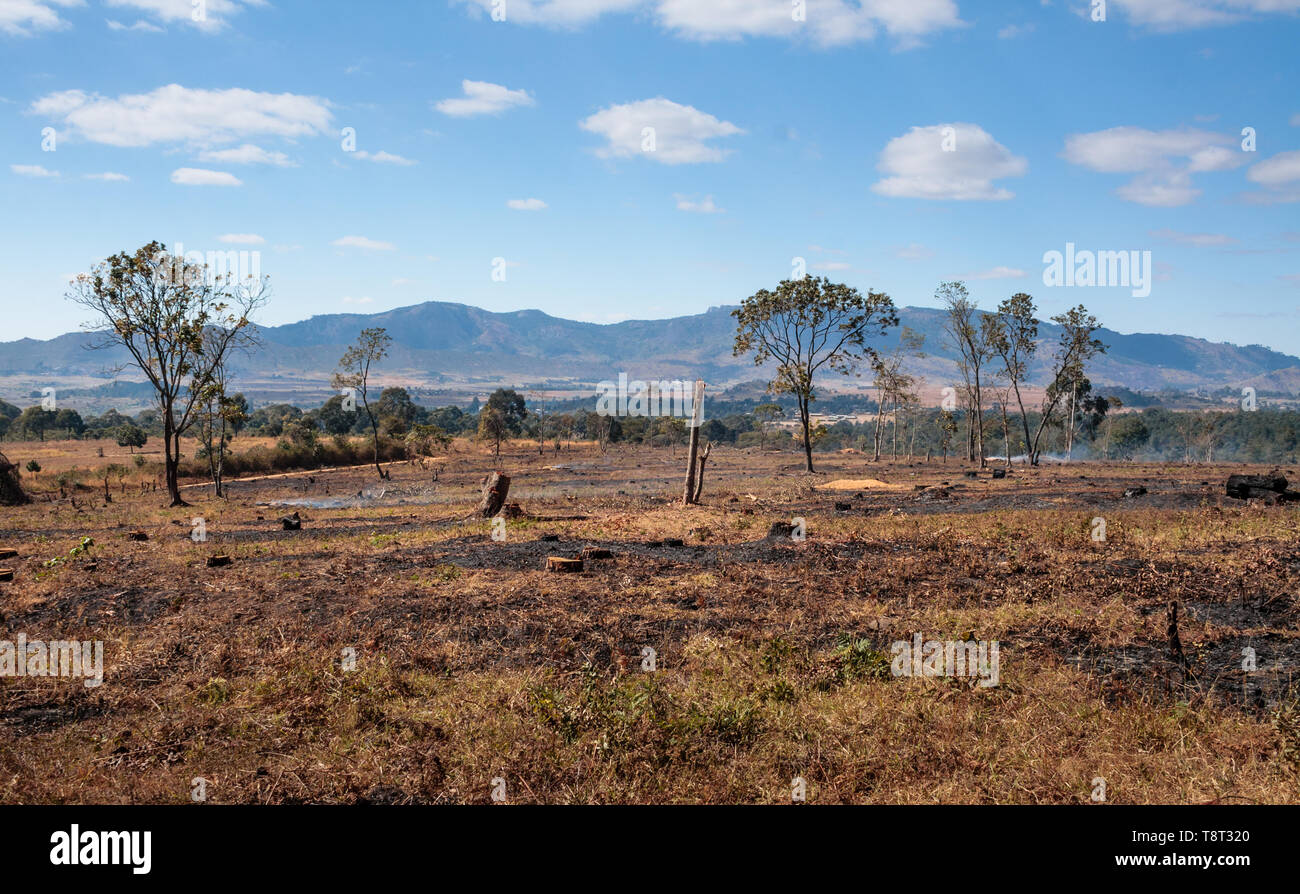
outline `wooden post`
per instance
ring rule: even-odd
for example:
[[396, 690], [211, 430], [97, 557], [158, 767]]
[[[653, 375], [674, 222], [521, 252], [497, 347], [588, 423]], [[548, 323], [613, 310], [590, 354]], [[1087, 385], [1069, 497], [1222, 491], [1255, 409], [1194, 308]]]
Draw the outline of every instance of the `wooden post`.
[[690, 427], [687, 475], [683, 501], [683, 505], [690, 505], [695, 502], [697, 467], [699, 448], [700, 430], [703, 420], [703, 401], [706, 386], [704, 380], [697, 380], [695, 384]]

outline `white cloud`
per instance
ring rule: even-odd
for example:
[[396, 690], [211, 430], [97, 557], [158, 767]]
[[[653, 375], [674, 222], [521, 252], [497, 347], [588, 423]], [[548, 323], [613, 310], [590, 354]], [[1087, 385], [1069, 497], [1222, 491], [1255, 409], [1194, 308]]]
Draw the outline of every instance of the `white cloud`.
[[1300, 13], [1300, 0], [1111, 0], [1113, 6], [1121, 10], [1132, 23], [1155, 30], [1168, 31], [1232, 24], [1270, 13]]
[[885, 196], [944, 200], [1008, 200], [1015, 194], [994, 184], [997, 179], [1023, 176], [1029, 167], [1026, 159], [1014, 155], [978, 125], [966, 123], [913, 127], [909, 133], [891, 140], [882, 152], [877, 168], [889, 176], [873, 184], [872, 191]]
[[265, 239], [262, 236], [254, 234], [226, 234], [218, 237], [218, 241], [225, 244], [248, 245], [261, 245], [265, 243]]
[[351, 296], [345, 296], [341, 299], [343, 304], [358, 304], [363, 305], [372, 303], [373, 299], [368, 296], [358, 298], [354, 298]]
[[31, 104], [30, 113], [63, 121], [72, 131], [93, 142], [122, 147], [139, 147], [159, 143], [184, 143], [202, 147], [229, 142], [242, 137], [269, 135], [289, 139], [318, 135], [327, 131], [332, 118], [327, 100], [303, 95], [262, 93], [238, 88], [219, 90], [190, 89], [173, 83], [146, 94], [122, 95], [115, 99], [74, 90], [50, 94]]
[[1225, 234], [1195, 233], [1185, 233], [1168, 229], [1162, 229], [1150, 232], [1152, 237], [1162, 240], [1201, 248], [1223, 246], [1236, 244], [1238, 240]]
[[10, 168], [13, 173], [21, 176], [33, 178], [56, 178], [60, 176], [58, 171], [51, 171], [39, 165], [27, 165], [11, 164]]
[[1263, 192], [1247, 193], [1246, 197], [1252, 201], [1262, 203], [1286, 203], [1300, 201], [1300, 149], [1280, 153], [1254, 165], [1247, 171], [1247, 179], [1264, 188]]
[[332, 246], [346, 248], [357, 248], [370, 251], [396, 251], [396, 246], [391, 243], [373, 240], [362, 236], [346, 236], [332, 242]]
[[983, 280], [1016, 279], [1022, 278], [1028, 275], [1024, 270], [1002, 266], [998, 266], [987, 270], [967, 273], [960, 275], [956, 279], [976, 281]]
[[1127, 201], [1155, 207], [1177, 207], [1189, 204], [1202, 193], [1193, 183], [1191, 174], [1227, 170], [1246, 164], [1247, 156], [1236, 149], [1236, 140], [1230, 136], [1192, 129], [1152, 131], [1130, 125], [1096, 132], [1067, 136], [1063, 157], [1073, 163], [1101, 173], [1128, 173], [1137, 175], [1132, 181], [1116, 190], [1116, 194]]
[[[134, 9], [168, 23], [174, 22], [189, 25], [207, 31], [219, 30], [227, 24], [227, 19], [249, 7], [264, 7], [268, 5], [266, 0], [204, 0], [200, 7], [192, 0], [104, 0], [108, 7]], [[201, 18], [196, 18], [196, 13], [201, 10]]]
[[376, 163], [403, 166], [415, 166], [418, 162], [385, 151], [381, 151], [376, 153], [370, 153], [364, 150], [360, 150], [352, 154], [356, 157]]
[[725, 213], [724, 209], [718, 207], [715, 203], [712, 195], [705, 196], [704, 200], [696, 201], [690, 197], [680, 194], [674, 194], [677, 209], [681, 211], [706, 214]]
[[528, 211], [538, 211], [546, 209], [548, 207], [547, 203], [539, 199], [532, 198], [526, 199], [514, 199], [506, 201], [507, 207], [513, 210]]
[[[608, 13], [646, 13], [664, 28], [686, 39], [701, 41], [732, 40], [753, 37], [807, 39], [821, 46], [837, 46], [871, 40], [881, 28], [907, 46], [930, 32], [962, 25], [955, 0], [805, 0], [803, 21], [796, 20], [791, 0], [571, 0], [508, 0], [507, 21], [521, 24], [567, 27], [583, 26]], [[495, 0], [459, 0], [490, 11]]]
[[106, 20], [107, 27], [111, 30], [116, 31], [138, 31], [152, 33], [161, 33], [166, 32], [164, 28], [142, 20], [138, 20], [133, 24], [128, 26], [121, 22], [114, 20]]
[[130, 182], [130, 176], [115, 172], [102, 172], [104, 173], [89, 174], [85, 175], [85, 179], [107, 182]]
[[904, 260], [921, 260], [928, 259], [934, 256], [934, 251], [925, 245], [918, 243], [911, 243], [907, 245], [896, 247], [893, 251], [894, 257]]
[[193, 168], [181, 168], [174, 171], [171, 176], [171, 182], [178, 185], [199, 186], [243, 186], [242, 182], [232, 174], [225, 172]]
[[1033, 23], [1021, 25], [1014, 24], [1005, 26], [999, 30], [997, 35], [999, 39], [1013, 39], [1031, 34], [1035, 31], [1036, 27]]
[[199, 154], [199, 160], [206, 162], [253, 165], [262, 164], [283, 167], [297, 167], [284, 152], [272, 152], [253, 144], [246, 144], [237, 147], [218, 150], [206, 150]]
[[605, 108], [579, 123], [581, 129], [603, 136], [609, 142], [595, 152], [603, 158], [641, 156], [666, 164], [721, 162], [731, 152], [708, 144], [708, 140], [746, 133], [740, 127], [693, 108], [660, 97]]
[[829, 261], [827, 262], [820, 262], [813, 265], [813, 269], [822, 272], [840, 272], [852, 269], [852, 265], [846, 262]]
[[525, 90], [512, 90], [500, 85], [479, 81], [463, 80], [462, 87], [465, 97], [444, 99], [436, 103], [435, 108], [443, 114], [454, 117], [467, 117], [481, 115], [495, 115], [511, 108], [535, 105], [535, 99]]
[[0, 30], [10, 35], [23, 37], [30, 36], [37, 31], [57, 30], [68, 26], [68, 22], [60, 16], [54, 7], [66, 8], [84, 5], [83, 0], [0, 0]]

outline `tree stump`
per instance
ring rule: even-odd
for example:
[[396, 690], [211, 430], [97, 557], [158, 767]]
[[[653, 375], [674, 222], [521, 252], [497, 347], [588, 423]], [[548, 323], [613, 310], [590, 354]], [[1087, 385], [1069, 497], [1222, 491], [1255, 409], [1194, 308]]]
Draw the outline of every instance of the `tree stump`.
[[4, 568], [0, 568], [0, 582], [8, 582], [13, 581], [15, 573], [13, 569]]
[[135, 542], [143, 542], [148, 541], [149, 538], [147, 533], [143, 531], [133, 531], [128, 534], [128, 540]]
[[479, 510], [484, 518], [493, 518], [500, 512], [506, 503], [511, 481], [510, 477], [494, 471], [485, 481], [479, 506]]
[[288, 531], [297, 531], [301, 530], [301, 520], [298, 512], [295, 511], [292, 515], [286, 516], [281, 519], [283, 530]]
[[232, 565], [233, 561], [231, 557], [227, 555], [210, 556], [206, 561], [207, 567], [213, 568], [220, 567], [226, 567]]
[[546, 565], [548, 571], [555, 573], [577, 573], [584, 571], [584, 564], [581, 558], [572, 558], [554, 557], [548, 557]]
[[16, 558], [18, 557], [18, 552], [16, 549], [6, 548], [0, 548], [0, 560], [4, 560]]

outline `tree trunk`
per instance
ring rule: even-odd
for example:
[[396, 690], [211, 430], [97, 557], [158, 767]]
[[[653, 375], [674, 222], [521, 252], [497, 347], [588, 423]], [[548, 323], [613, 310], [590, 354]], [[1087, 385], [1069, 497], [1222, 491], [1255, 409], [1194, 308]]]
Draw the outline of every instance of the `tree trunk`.
[[810, 423], [810, 409], [806, 398], [802, 396], [799, 399], [799, 407], [801, 420], [804, 436], [804, 445], [806, 460], [806, 468], [808, 473], [814, 473], [814, 468], [812, 454]]
[[696, 502], [697, 496], [697, 465], [699, 454], [700, 430], [703, 420], [703, 402], [705, 390], [705, 382], [698, 379], [695, 383], [689, 437], [688, 460], [687, 474], [682, 505], [690, 505]]
[[508, 495], [511, 481], [510, 477], [495, 471], [488, 476], [485, 482], [480, 503], [478, 508], [484, 518], [494, 518], [505, 505]]

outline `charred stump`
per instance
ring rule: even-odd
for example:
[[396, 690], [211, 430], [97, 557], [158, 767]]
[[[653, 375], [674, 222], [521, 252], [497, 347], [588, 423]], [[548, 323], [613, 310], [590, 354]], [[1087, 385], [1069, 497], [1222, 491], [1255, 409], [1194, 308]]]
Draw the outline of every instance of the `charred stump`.
[[25, 505], [31, 501], [22, 489], [19, 478], [19, 471], [17, 466], [9, 461], [4, 454], [0, 452], [0, 505], [11, 506]]
[[484, 518], [494, 518], [505, 506], [508, 495], [511, 481], [510, 477], [494, 471], [485, 481], [479, 506], [479, 510]]

